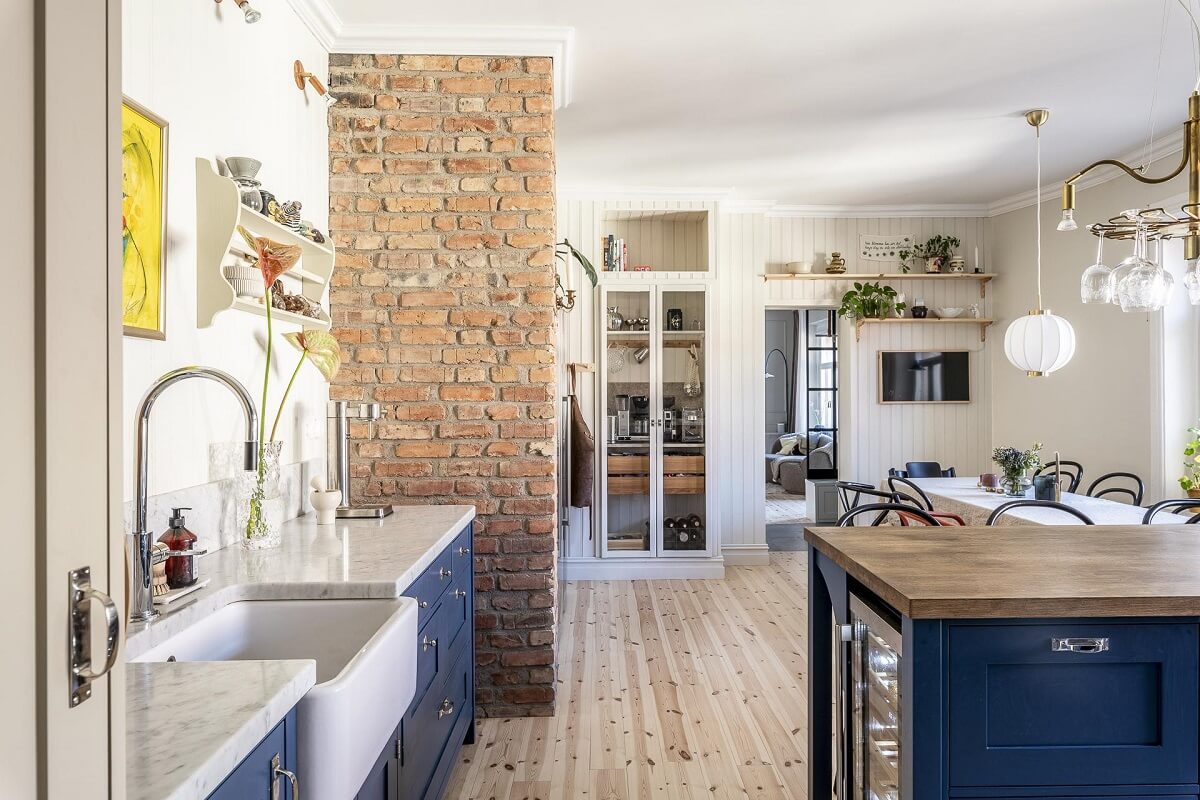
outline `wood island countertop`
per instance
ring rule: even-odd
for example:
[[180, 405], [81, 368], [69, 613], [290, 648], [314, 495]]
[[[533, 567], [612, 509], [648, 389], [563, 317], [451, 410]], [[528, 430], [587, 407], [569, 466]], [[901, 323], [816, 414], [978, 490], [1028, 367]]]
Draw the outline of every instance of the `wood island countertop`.
[[805, 541], [902, 614], [913, 619], [1068, 617], [1151, 617], [1200, 616], [1200, 526], [1183, 525], [1125, 526], [932, 527], [806, 527]]

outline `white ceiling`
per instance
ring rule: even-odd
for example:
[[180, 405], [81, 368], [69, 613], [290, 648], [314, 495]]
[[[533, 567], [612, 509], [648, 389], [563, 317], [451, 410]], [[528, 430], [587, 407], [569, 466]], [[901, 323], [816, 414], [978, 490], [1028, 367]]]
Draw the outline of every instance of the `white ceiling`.
[[1028, 107], [1047, 106], [1053, 113], [1042, 135], [1047, 185], [1097, 158], [1128, 154], [1146, 141], [1164, 4], [1170, 9], [1155, 122], [1160, 135], [1173, 132], [1186, 116], [1185, 102], [1196, 76], [1189, 24], [1176, 0], [609, 0], [456, 0], [452, 3], [417, 3], [392, 0], [328, 0], [345, 25], [572, 26], [575, 31], [572, 103], [557, 114], [557, 151], [560, 187], [597, 189], [731, 189], [741, 204], [907, 205], [988, 203], [1032, 188], [1032, 131], [1021, 118]]

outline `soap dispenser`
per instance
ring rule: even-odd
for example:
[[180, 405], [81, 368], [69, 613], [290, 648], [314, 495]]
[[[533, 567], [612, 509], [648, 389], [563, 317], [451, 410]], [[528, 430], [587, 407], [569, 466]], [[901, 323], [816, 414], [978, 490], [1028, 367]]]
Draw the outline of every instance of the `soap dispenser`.
[[[191, 508], [174, 508], [169, 522], [170, 528], [159, 538], [159, 542], [167, 545], [171, 551], [178, 552], [192, 551], [195, 547], [198, 537], [186, 528], [182, 512], [192, 509]], [[190, 554], [170, 557], [166, 562], [167, 580], [169, 588], [173, 590], [193, 585], [197, 581], [196, 554]]]

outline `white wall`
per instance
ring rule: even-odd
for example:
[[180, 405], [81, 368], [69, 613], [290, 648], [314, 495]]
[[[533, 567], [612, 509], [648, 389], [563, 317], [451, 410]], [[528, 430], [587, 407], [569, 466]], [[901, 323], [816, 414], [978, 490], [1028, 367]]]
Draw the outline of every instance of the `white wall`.
[[[1098, 475], [1117, 470], [1134, 472], [1148, 482], [1155, 471], [1152, 424], [1160, 405], [1152, 348], [1154, 328], [1162, 323], [1160, 315], [1126, 314], [1114, 306], [1084, 305], [1079, 298], [1079, 279], [1084, 268], [1095, 261], [1096, 238], [1082, 228], [1085, 224], [1108, 218], [1127, 208], [1150, 206], [1187, 190], [1184, 177], [1156, 187], [1142, 185], [1127, 177], [1078, 191], [1076, 219], [1080, 221], [1080, 230], [1068, 233], [1054, 231], [1060, 214], [1058, 202], [1043, 202], [1043, 304], [1065, 318], [1076, 328], [1077, 348], [1073, 360], [1061, 370], [1045, 378], [1030, 378], [1010, 365], [1003, 353], [1002, 335], [1010, 321], [1035, 305], [1035, 210], [1030, 207], [992, 218], [991, 236], [993, 263], [1004, 278], [995, 282], [998, 315], [993, 352], [993, 437], [996, 445], [1026, 446], [1040, 440], [1046, 451], [1060, 450], [1063, 458], [1080, 461], [1085, 467], [1084, 487]], [[1131, 243], [1108, 243], [1104, 261], [1111, 267], [1131, 252]], [[1150, 169], [1158, 175], [1178, 162], [1174, 154]], [[1168, 476], [1168, 496], [1178, 496], [1178, 487], [1169, 485], [1177, 475]], [[1181, 287], [1173, 303], [1187, 303]], [[1147, 486], [1154, 500], [1163, 488]]]
[[[123, 92], [169, 121], [168, 232], [166, 279], [166, 342], [125, 338], [124, 417], [126, 426], [125, 473], [132, 474], [132, 418], [142, 394], [158, 376], [181, 365], [198, 364], [224, 369], [242, 381], [256, 398], [261, 394], [265, 321], [239, 312], [225, 312], [211, 328], [196, 329], [194, 157], [251, 156], [264, 162], [259, 178], [278, 198], [302, 200], [304, 217], [326, 230], [328, 195], [327, 117], [325, 103], [310, 93], [307, 101], [292, 81], [292, 62], [298, 58], [318, 76], [327, 73], [328, 55], [285, 3], [266, 4], [261, 22], [247, 26], [234, 3], [125, 0], [123, 24]], [[157, 494], [208, 483], [228, 476], [211, 446], [243, 439], [241, 411], [229, 393], [213, 383], [195, 381], [171, 388], [155, 405], [152, 427], [150, 493]], [[285, 441], [285, 464], [323, 455], [325, 387], [317, 371], [306, 366], [298, 380], [278, 438]], [[266, 412], [269, 426], [297, 354], [279, 335], [290, 327], [276, 322], [276, 358]], [[132, 498], [132, 478], [126, 478], [125, 500]]]

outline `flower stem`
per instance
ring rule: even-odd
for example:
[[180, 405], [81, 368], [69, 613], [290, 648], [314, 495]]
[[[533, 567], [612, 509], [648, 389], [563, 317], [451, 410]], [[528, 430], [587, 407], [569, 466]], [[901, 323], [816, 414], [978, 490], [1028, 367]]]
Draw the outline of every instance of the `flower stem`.
[[258, 447], [256, 489], [250, 500], [250, 507], [246, 531], [246, 538], [251, 540], [260, 526], [263, 512], [262, 503], [265, 478], [265, 414], [272, 353], [272, 343], [271, 288], [268, 284], [265, 291], [266, 307], [266, 325], [267, 329], [265, 365], [260, 409], [264, 412], [259, 414]]
[[282, 397], [271, 430], [271, 441], [275, 441], [277, 428], [281, 418], [288, 397], [298, 374], [305, 360], [305, 354], [302, 352], [295, 368], [289, 380]]

